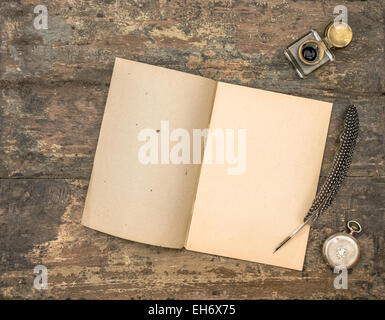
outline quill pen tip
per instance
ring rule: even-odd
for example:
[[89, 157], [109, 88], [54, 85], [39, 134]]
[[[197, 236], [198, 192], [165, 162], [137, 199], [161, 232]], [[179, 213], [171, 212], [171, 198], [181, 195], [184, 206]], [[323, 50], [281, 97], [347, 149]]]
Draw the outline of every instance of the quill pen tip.
[[289, 236], [285, 238], [276, 248], [273, 253], [273, 254], [277, 251], [293, 237], [291, 236]]

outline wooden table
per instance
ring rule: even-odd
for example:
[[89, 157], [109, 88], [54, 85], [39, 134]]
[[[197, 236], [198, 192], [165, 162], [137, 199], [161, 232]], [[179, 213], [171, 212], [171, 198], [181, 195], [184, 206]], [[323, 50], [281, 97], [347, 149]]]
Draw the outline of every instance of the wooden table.
[[[146, 298], [295, 299], [385, 298], [385, 82], [384, 25], [385, 1], [264, 1], [229, 0], [207, 1], [96, 0], [86, 1], [64, 0], [31, 0], [21, 1], [3, 0], [0, 5], [0, 31], [1, 35], [0, 72], [0, 298], [142, 299]], [[115, 56], [167, 67], [231, 83], [334, 102], [333, 110], [320, 182], [327, 173], [337, 146], [345, 108], [348, 103], [354, 103], [358, 108], [361, 122], [360, 137], [349, 174], [332, 206], [311, 231], [303, 272], [192, 252], [160, 248], [127, 241], [81, 227], [80, 222]], [[283, 48], [312, 28], [320, 32], [333, 17], [333, 8], [340, 3], [347, 6], [354, 37], [352, 44], [347, 48], [336, 52], [336, 61], [325, 66], [305, 80], [300, 80], [283, 55]], [[358, 237], [362, 250], [361, 261], [348, 276], [348, 290], [336, 290], [333, 285], [335, 276], [325, 264], [321, 255], [321, 245], [328, 235], [344, 230], [347, 219], [359, 219], [365, 231]], [[34, 26], [34, 6], [46, 3], [48, 10], [48, 30], [36, 30]], [[48, 268], [48, 290], [33, 289], [34, 267], [41, 264]]]

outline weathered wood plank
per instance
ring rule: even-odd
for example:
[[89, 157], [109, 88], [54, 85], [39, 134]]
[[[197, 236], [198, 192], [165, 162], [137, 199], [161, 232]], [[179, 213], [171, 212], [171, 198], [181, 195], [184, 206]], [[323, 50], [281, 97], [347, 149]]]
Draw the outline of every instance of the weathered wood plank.
[[[33, 26], [33, 7], [41, 2], [34, 0], [20, 3], [12, 1], [3, 2], [0, 10], [2, 43], [0, 55], [0, 78], [3, 82], [42, 82], [69, 80], [108, 84], [113, 62], [116, 56], [150, 63], [202, 75], [214, 79], [293, 94], [310, 93], [323, 90], [324, 96], [336, 91], [347, 95], [354, 93], [383, 93], [385, 88], [384, 49], [384, 1], [350, 1], [346, 3], [337, 0], [325, 2], [317, 1], [288, 1], [276, 0], [267, 2], [242, 0], [238, 1], [225, 0], [219, 1], [152, 1], [148, 0], [128, 1], [93, 1], [91, 6], [88, 2], [62, 1], [49, 1], [49, 30], [35, 30]], [[349, 11], [349, 21], [354, 31], [354, 41], [349, 47], [336, 53], [336, 62], [324, 67], [304, 82], [299, 79], [283, 55], [283, 48], [312, 28], [322, 32], [326, 24], [333, 18], [333, 7], [344, 3]]]
[[[97, 2], [92, 6], [76, 2], [52, 1], [49, 7], [50, 26], [48, 30], [37, 31], [33, 27], [33, 7], [39, 2], [35, 1], [22, 2], [7, 1], [2, 3], [0, 14], [3, 18], [2, 41], [0, 64], [1, 112], [0, 177], [62, 177], [66, 178], [89, 177], [113, 62], [115, 55], [204, 75], [219, 80], [336, 102], [325, 161], [334, 150], [342, 113], [340, 109], [349, 101], [361, 106], [362, 138], [350, 175], [384, 176], [384, 101], [383, 94], [385, 86], [383, 13], [384, 7], [382, 1], [354, 2], [347, 4], [351, 14], [350, 20], [356, 33], [355, 42], [345, 50], [337, 53], [337, 63], [327, 67], [305, 81], [298, 79], [282, 54], [282, 48], [310, 26], [323, 26], [336, 2], [326, 4], [303, 1], [289, 3], [276, 0], [268, 3], [241, 1], [186, 1], [180, 11], [181, 2], [135, 1], [121, 2], [117, 1]], [[330, 165], [326, 161], [324, 169]]]
[[[332, 207], [320, 220], [311, 233], [303, 272], [182, 250], [167, 249], [131, 242], [94, 231], [80, 225], [81, 214], [88, 184], [84, 180], [18, 179], [0, 179], [0, 250], [1, 254], [0, 277], [0, 296], [7, 298], [120, 298], [124, 299], [139, 298], [295, 298], [384, 298], [385, 280], [384, 232], [385, 224], [385, 178], [367, 178], [354, 177], [348, 178]], [[344, 229], [346, 219], [357, 219], [363, 224], [364, 232], [358, 236], [362, 250], [362, 256], [359, 263], [349, 275], [349, 290], [335, 290], [333, 286], [334, 276], [321, 257], [321, 245], [328, 235]], [[45, 292], [33, 289], [33, 267], [38, 264], [46, 265], [49, 273], [49, 288]]]
[[[90, 175], [106, 98], [108, 86], [82, 85], [67, 83], [59, 87], [54, 84], [49, 86], [27, 85], [3, 88], [0, 92], [0, 127], [0, 177], [89, 178]], [[385, 121], [385, 97], [373, 97], [361, 96], [343, 97], [337, 95], [333, 98], [327, 98], [323, 100], [335, 101], [330, 127], [322, 172], [323, 176], [329, 168], [336, 148], [338, 144], [338, 138], [341, 131], [344, 111], [348, 103], [355, 103], [358, 107], [361, 124], [360, 138], [349, 175], [356, 176], [385, 176], [385, 166], [384, 127]]]
[[74, 177], [89, 177], [100, 128], [108, 87], [104, 86], [94, 87], [70, 84], [64, 84], [60, 86], [41, 86], [29, 85], [13, 87], [3, 89], [0, 101], [2, 107], [0, 111], [0, 177], [59, 177], [63, 178]]

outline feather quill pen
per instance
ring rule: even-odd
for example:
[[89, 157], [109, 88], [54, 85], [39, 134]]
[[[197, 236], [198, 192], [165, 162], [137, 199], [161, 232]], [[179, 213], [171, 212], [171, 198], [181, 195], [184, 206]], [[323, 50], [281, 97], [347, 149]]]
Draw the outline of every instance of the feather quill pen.
[[347, 109], [344, 124], [344, 129], [340, 137], [340, 146], [335, 155], [332, 166], [326, 179], [312, 203], [311, 207], [306, 215], [303, 223], [278, 245], [274, 252], [275, 252], [279, 249], [286, 243], [299, 231], [306, 225], [308, 224], [312, 226], [318, 218], [331, 204], [335, 196], [340, 188], [341, 184], [346, 176], [352, 160], [352, 157], [358, 136], [359, 126], [359, 121], [357, 109], [354, 105], [350, 105]]

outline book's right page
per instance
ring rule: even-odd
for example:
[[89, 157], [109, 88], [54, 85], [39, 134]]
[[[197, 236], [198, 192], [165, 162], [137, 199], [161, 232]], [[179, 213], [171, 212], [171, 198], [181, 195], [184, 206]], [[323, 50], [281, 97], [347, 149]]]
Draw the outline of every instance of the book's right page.
[[207, 146], [201, 171], [186, 248], [191, 250], [268, 264], [302, 271], [309, 230], [307, 226], [277, 252], [273, 253], [276, 246], [297, 227], [302, 223], [316, 193], [332, 107], [331, 103], [222, 83], [218, 83], [210, 126], [210, 130], [221, 129], [234, 129], [236, 142], [238, 129], [245, 129], [246, 136], [245, 167], [241, 174], [229, 175], [229, 165], [223, 164], [206, 164]]

